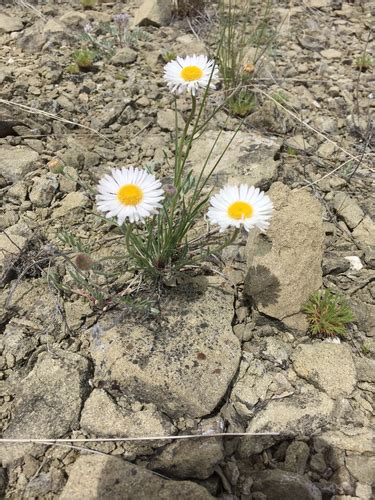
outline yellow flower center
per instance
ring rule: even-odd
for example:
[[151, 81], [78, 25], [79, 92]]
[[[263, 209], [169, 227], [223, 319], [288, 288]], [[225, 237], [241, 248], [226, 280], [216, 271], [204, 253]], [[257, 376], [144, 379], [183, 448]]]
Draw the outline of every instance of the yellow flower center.
[[142, 201], [143, 197], [143, 193], [141, 189], [136, 185], [132, 184], [128, 184], [122, 186], [117, 193], [117, 198], [122, 204], [134, 206], [138, 204]]
[[192, 81], [200, 79], [203, 75], [203, 73], [202, 69], [197, 66], [187, 66], [182, 69], [181, 73], [181, 77], [186, 81]]
[[230, 217], [237, 220], [250, 218], [253, 214], [253, 207], [249, 204], [246, 202], [240, 201], [236, 201], [229, 206], [227, 210], [229, 217]]

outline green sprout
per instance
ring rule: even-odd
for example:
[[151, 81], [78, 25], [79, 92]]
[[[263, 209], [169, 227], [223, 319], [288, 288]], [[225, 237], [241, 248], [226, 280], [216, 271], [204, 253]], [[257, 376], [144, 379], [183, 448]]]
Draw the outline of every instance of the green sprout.
[[171, 61], [176, 59], [177, 55], [174, 51], [170, 51], [166, 50], [161, 55], [162, 58], [165, 63], [167, 63]]
[[316, 292], [311, 295], [307, 303], [303, 306], [302, 310], [307, 316], [310, 325], [309, 330], [312, 335], [322, 335], [328, 337], [340, 336], [345, 337], [347, 332], [347, 325], [354, 321], [355, 317], [351, 309], [348, 305], [343, 297], [339, 295], [335, 295], [328, 289]]
[[241, 89], [240, 91], [233, 96], [228, 100], [228, 108], [231, 114], [237, 116], [241, 117], [245, 117], [252, 111], [253, 111], [256, 105], [255, 99], [253, 93], [252, 93], [245, 89]]
[[372, 59], [368, 54], [364, 53], [356, 59], [355, 64], [356, 67], [359, 71], [364, 72], [371, 68], [373, 63]]
[[88, 49], [81, 49], [74, 52], [73, 56], [74, 62], [78, 65], [79, 69], [84, 71], [89, 69], [92, 68], [95, 57], [95, 56], [94, 52]]

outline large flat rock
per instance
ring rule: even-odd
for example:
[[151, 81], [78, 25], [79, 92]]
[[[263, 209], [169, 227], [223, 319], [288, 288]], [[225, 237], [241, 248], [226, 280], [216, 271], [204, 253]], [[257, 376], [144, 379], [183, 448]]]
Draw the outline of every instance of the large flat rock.
[[324, 342], [321, 342], [310, 345], [300, 345], [295, 351], [292, 356], [293, 365], [294, 369], [298, 375], [325, 392], [333, 398], [340, 396], [348, 396], [353, 392], [356, 382], [356, 371], [352, 355], [351, 350], [348, 346], [340, 344], [335, 344]]
[[135, 321], [129, 316], [127, 320], [105, 331], [98, 342], [93, 340], [91, 348], [92, 356], [95, 362], [95, 379], [105, 387], [117, 386], [125, 395], [142, 402], [154, 403], [158, 409], [172, 416], [188, 415], [198, 417], [211, 413], [221, 400], [237, 370], [240, 358], [240, 345], [231, 328], [233, 313], [233, 300], [232, 289], [224, 290], [221, 283], [209, 286], [206, 277], [188, 282], [174, 289], [162, 298], [160, 319], [156, 322]]
[[119, 458], [101, 455], [81, 455], [70, 470], [69, 478], [60, 496], [60, 500], [112, 500], [116, 499], [127, 500], [154, 500], [158, 499], [167, 500], [192, 500], [209, 500], [213, 498], [204, 487], [188, 481], [173, 481], [164, 479], [143, 468], [126, 462]]
[[[264, 136], [254, 131], [238, 132], [235, 137], [233, 131], [222, 131], [218, 138], [218, 131], [209, 130], [194, 142], [189, 156], [188, 165], [193, 171], [195, 176], [199, 175], [211, 150], [212, 152], [205, 171], [207, 173], [219, 162], [210, 180], [208, 184], [221, 186], [228, 182], [233, 183], [245, 183], [267, 189], [272, 181], [276, 180], [279, 161], [275, 157], [281, 146], [281, 142], [275, 138]], [[224, 157], [219, 160], [224, 151]], [[231, 143], [226, 151], [227, 145]]]
[[7, 182], [15, 182], [23, 178], [24, 175], [37, 167], [36, 163], [39, 158], [39, 154], [35, 151], [25, 146], [0, 146], [0, 176], [4, 177]]
[[321, 265], [323, 254], [324, 231], [320, 203], [305, 190], [292, 191], [282, 183], [278, 182], [273, 185], [268, 193], [274, 204], [274, 211], [269, 229], [265, 235], [254, 230], [250, 232], [246, 250], [247, 254], [248, 271], [245, 281], [245, 291], [255, 303], [258, 310], [262, 313], [282, 321], [292, 328], [304, 329], [308, 326], [305, 318], [300, 312], [301, 307], [308, 299], [311, 293], [319, 289], [322, 285], [322, 274]]
[[[88, 389], [89, 363], [85, 358], [77, 354], [57, 349], [50, 352], [42, 352], [39, 356], [36, 364], [33, 369], [22, 381], [17, 392], [15, 410], [9, 426], [4, 433], [4, 438], [57, 438], [62, 436], [72, 429], [78, 427], [82, 403]], [[29, 444], [25, 445], [8, 445], [1, 448], [2, 459], [6, 462], [14, 460], [25, 454], [34, 445]]]

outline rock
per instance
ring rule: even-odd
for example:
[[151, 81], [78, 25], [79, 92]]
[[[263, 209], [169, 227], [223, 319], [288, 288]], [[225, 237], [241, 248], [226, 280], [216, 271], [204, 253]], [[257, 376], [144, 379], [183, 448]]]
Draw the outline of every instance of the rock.
[[217, 464], [224, 459], [222, 440], [213, 438], [204, 439], [195, 439], [183, 441], [176, 441], [164, 448], [158, 456], [151, 460], [148, 466], [151, 469], [160, 472], [169, 476], [181, 479], [190, 478], [205, 479], [212, 475]]
[[87, 18], [86, 14], [79, 12], [73, 11], [69, 11], [64, 14], [59, 18], [59, 22], [69, 27], [73, 27], [83, 26], [86, 22], [87, 24]]
[[280, 320], [292, 328], [306, 329], [307, 325], [305, 318], [300, 312], [301, 307], [308, 299], [311, 294], [322, 286], [322, 273], [321, 266], [323, 251], [324, 232], [320, 204], [306, 190], [292, 191], [286, 186], [279, 182], [274, 184], [268, 193], [274, 204], [275, 208], [267, 234], [260, 234], [257, 230], [250, 231], [246, 251], [249, 270], [245, 278], [245, 293], [253, 299], [259, 312]]
[[1, 272], [8, 267], [11, 267], [12, 263], [16, 262], [20, 255], [26, 249], [32, 233], [30, 229], [22, 223], [18, 223], [9, 227], [4, 231], [0, 233], [0, 277], [5, 280], [5, 276], [1, 276]]
[[372, 493], [373, 491], [371, 486], [367, 484], [363, 484], [359, 483], [356, 486], [356, 497], [357, 497], [364, 500], [371, 500], [373, 497]]
[[354, 230], [352, 234], [355, 239], [363, 246], [368, 246], [374, 248], [375, 246], [375, 222], [371, 219], [369, 215], [365, 215], [363, 219]]
[[311, 145], [309, 144], [304, 136], [300, 134], [297, 134], [297, 135], [290, 137], [287, 138], [285, 143], [287, 147], [300, 151], [304, 151], [310, 149]]
[[162, 499], [167, 500], [173, 500], [177, 498], [183, 500], [209, 500], [214, 498], [203, 487], [188, 481], [173, 481], [163, 479], [147, 470], [114, 457], [99, 455], [81, 455], [76, 461], [70, 470], [69, 478], [59, 498], [63, 500], [82, 500], [82, 492], [85, 492], [85, 500], [110, 500], [114, 499], [131, 500], [137, 499], [148, 500]]
[[321, 500], [322, 496], [319, 489], [310, 481], [301, 475], [285, 471], [275, 469], [252, 473], [252, 477], [254, 481], [252, 489], [253, 493], [259, 491], [266, 495], [267, 500], [289, 500], [293, 498], [300, 500]]
[[104, 109], [101, 109], [97, 116], [94, 117], [91, 121], [91, 127], [97, 129], [105, 128], [114, 123], [125, 109], [129, 102], [126, 98], [125, 100], [111, 102], [111, 103], [107, 105]]
[[320, 145], [317, 151], [320, 157], [328, 159], [332, 158], [333, 156], [337, 151], [337, 147], [333, 144], [330, 142], [324, 142], [324, 143]]
[[66, 29], [63, 25], [51, 18], [49, 18], [45, 24], [43, 26], [43, 33], [46, 34], [59, 34], [63, 33], [67, 30]]
[[162, 298], [161, 309], [161, 322], [156, 324], [134, 321], [128, 316], [126, 324], [120, 322], [103, 333], [99, 347], [94, 340], [91, 345], [92, 356], [95, 361], [95, 379], [105, 387], [115, 384], [136, 400], [156, 404], [159, 410], [174, 416], [187, 415], [195, 417], [209, 414], [220, 401], [237, 370], [240, 356], [239, 341], [232, 332], [231, 323], [233, 314], [232, 303], [232, 292], [216, 286], [210, 287], [208, 279], [203, 278], [188, 280]]
[[324, 456], [322, 453], [316, 453], [311, 457], [310, 464], [310, 468], [316, 472], [317, 472], [322, 475], [326, 469], [327, 465], [325, 461]]
[[342, 52], [338, 50], [334, 49], [328, 49], [321, 51], [321, 54], [324, 58], [329, 59], [336, 59], [342, 57]]
[[290, 472], [293, 472], [299, 474], [304, 474], [306, 466], [310, 453], [310, 448], [305, 442], [301, 441], [293, 441], [288, 447], [284, 463], [284, 469]]
[[48, 207], [51, 203], [53, 199], [54, 195], [58, 188], [58, 183], [57, 179], [55, 175], [46, 175], [48, 176], [38, 177], [34, 178], [32, 188], [29, 194], [29, 198], [32, 203], [37, 207]]
[[365, 454], [373, 454], [373, 433], [372, 429], [366, 428], [343, 428], [339, 430], [326, 431], [315, 438], [314, 447], [322, 449], [336, 448], [347, 451], [345, 453], [352, 452], [364, 455]]
[[126, 65], [130, 64], [136, 61], [138, 55], [136, 51], [128, 47], [125, 47], [118, 49], [116, 53], [111, 59], [112, 63], [117, 66]]
[[346, 453], [345, 464], [349, 471], [356, 480], [362, 483], [375, 486], [375, 455], [373, 450], [372, 454], [363, 455], [355, 453]]
[[171, 0], [145, 0], [142, 4], [138, 9], [135, 14], [134, 21], [134, 26], [143, 26], [150, 25], [158, 27], [168, 25], [170, 22], [172, 14], [172, 7]]
[[54, 210], [52, 214], [51, 219], [55, 219], [66, 215], [73, 210], [87, 206], [89, 201], [86, 195], [80, 192], [71, 192], [66, 195], [64, 199], [60, 202], [60, 206]]
[[375, 305], [370, 304], [356, 298], [351, 298], [350, 305], [355, 314], [356, 320], [355, 320], [358, 325], [359, 329], [365, 332], [367, 336], [375, 337]]
[[324, 276], [330, 274], [339, 274], [344, 272], [348, 270], [350, 266], [350, 262], [344, 257], [328, 256], [324, 258], [322, 267]]
[[279, 134], [284, 134], [292, 129], [294, 124], [290, 118], [281, 108], [271, 101], [267, 101], [258, 108], [245, 119], [246, 123], [258, 129], [263, 129], [269, 132]]
[[210, 180], [209, 184], [219, 186], [223, 185], [229, 181], [233, 183], [245, 182], [265, 189], [276, 179], [279, 162], [275, 157], [281, 146], [281, 142], [273, 138], [266, 137], [254, 131], [238, 132], [234, 139], [232, 131], [223, 131], [217, 141], [218, 131], [208, 130], [198, 139], [194, 141], [187, 164], [193, 170], [194, 174], [198, 176], [216, 140], [216, 144], [206, 167], [207, 174], [218, 160], [230, 141], [233, 140], [231, 144], [223, 156]]
[[16, 182], [23, 179], [26, 174], [36, 168], [36, 163], [39, 159], [39, 155], [36, 151], [24, 146], [17, 146], [13, 147], [9, 146], [0, 146], [0, 156], [1, 160], [0, 165], [0, 176], [3, 176], [7, 182]]
[[231, 398], [237, 411], [241, 416], [246, 417], [252, 416], [256, 405], [262, 404], [269, 396], [269, 389], [272, 383], [273, 379], [272, 375], [267, 372], [263, 362], [256, 360], [253, 356], [248, 353], [244, 353], [237, 380], [231, 392]]
[[350, 196], [343, 192], [339, 192], [335, 194], [333, 202], [334, 207], [340, 217], [342, 217], [350, 229], [355, 229], [362, 220], [364, 216], [364, 212], [354, 199], [353, 200]]
[[334, 408], [334, 403], [326, 394], [309, 387], [300, 394], [294, 394], [288, 397], [276, 400], [272, 400], [257, 412], [248, 425], [246, 432], [252, 432], [257, 433], [262, 432], [279, 433], [279, 436], [256, 436], [243, 439], [240, 446], [239, 451], [242, 457], [247, 457], [261, 452], [284, 438], [284, 436], [310, 436], [321, 428], [331, 422]]
[[19, 363], [28, 357], [36, 347], [37, 341], [33, 335], [27, 335], [24, 331], [28, 328], [30, 328], [32, 332], [35, 332], [35, 325], [26, 321], [28, 320], [21, 320], [13, 317], [6, 326], [5, 329], [3, 339], [3, 355], [6, 356], [10, 355], [14, 356], [15, 364]]
[[102, 389], [94, 389], [87, 400], [84, 406], [81, 417], [81, 428], [89, 433], [99, 437], [110, 437], [114, 436], [123, 437], [162, 436], [170, 435], [174, 433], [174, 429], [172, 425], [165, 416], [160, 413], [151, 405], [139, 411], [124, 410], [114, 402], [112, 398]]
[[299, 376], [303, 378], [316, 387], [324, 391], [331, 397], [336, 398], [339, 396], [350, 396], [355, 387], [356, 381], [356, 372], [350, 348], [342, 344], [335, 344], [323, 342], [311, 344], [305, 344], [299, 345], [292, 355], [293, 368]]
[[23, 25], [22, 20], [18, 17], [12, 16], [8, 16], [8, 15], [4, 13], [0, 13], [0, 35], [1, 35], [5, 33], [9, 33], [22, 30], [23, 29]]
[[[77, 354], [61, 350], [55, 350], [50, 352], [42, 352], [39, 356], [36, 364], [33, 369], [22, 381], [18, 389], [14, 414], [8, 427], [4, 433], [4, 438], [19, 438], [23, 436], [33, 438], [57, 438], [62, 436], [78, 425], [82, 403], [88, 389], [89, 365], [85, 358]], [[2, 458], [7, 462], [13, 461], [32, 449], [33, 444], [4, 446], [1, 450]]]
[[[170, 109], [165, 109], [167, 110], [162, 110], [158, 112], [157, 119], [157, 124], [162, 130], [171, 131], [171, 132], [175, 131], [175, 123], [176, 119], [174, 110]], [[177, 116], [177, 124], [179, 129], [184, 129], [182, 128], [186, 125], [181, 115], [178, 111]]]
[[375, 382], [375, 360], [367, 358], [359, 358], [355, 357], [355, 363], [357, 374], [358, 380], [368, 382]]

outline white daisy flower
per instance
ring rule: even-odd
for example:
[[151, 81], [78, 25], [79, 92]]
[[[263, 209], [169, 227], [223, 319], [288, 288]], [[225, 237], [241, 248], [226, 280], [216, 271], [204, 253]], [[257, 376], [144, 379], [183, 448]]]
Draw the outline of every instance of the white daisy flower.
[[226, 186], [220, 190], [218, 194], [213, 196], [210, 201], [211, 205], [207, 214], [212, 223], [219, 224], [221, 232], [230, 226], [234, 226], [238, 229], [242, 224], [248, 232], [252, 227], [256, 227], [263, 231], [267, 229], [273, 208], [272, 202], [268, 196], [257, 188], [242, 183], [240, 186]]
[[218, 69], [215, 64], [215, 61], [209, 59], [204, 55], [183, 57], [178, 57], [173, 61], [166, 64], [164, 68], [164, 79], [171, 90], [173, 92], [181, 93], [186, 90], [190, 92], [194, 97], [199, 88], [205, 88], [210, 84], [210, 88], [215, 88], [215, 83], [218, 79]]
[[113, 169], [110, 175], [108, 174], [100, 181], [98, 186], [97, 205], [98, 209], [106, 214], [106, 217], [117, 217], [119, 224], [122, 224], [127, 217], [130, 222], [142, 222], [147, 217], [157, 212], [157, 209], [161, 207], [160, 201], [165, 197], [159, 180], [145, 170], [131, 167], [129, 168]]

